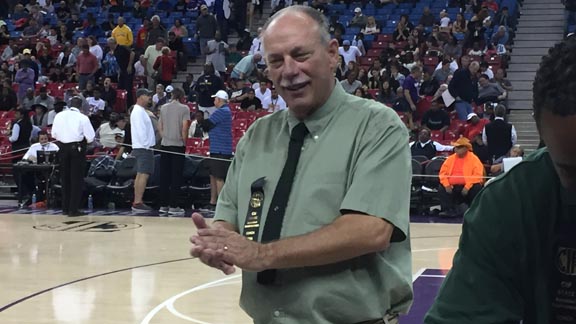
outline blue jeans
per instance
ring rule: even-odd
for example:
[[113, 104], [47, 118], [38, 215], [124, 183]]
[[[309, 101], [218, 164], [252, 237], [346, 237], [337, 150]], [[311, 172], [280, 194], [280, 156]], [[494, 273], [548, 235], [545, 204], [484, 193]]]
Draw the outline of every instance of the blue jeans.
[[467, 119], [468, 114], [472, 113], [473, 111], [472, 105], [465, 101], [461, 101], [459, 100], [455, 102], [455, 109], [457, 113], [458, 117], [458, 119], [462, 121], [466, 121]]

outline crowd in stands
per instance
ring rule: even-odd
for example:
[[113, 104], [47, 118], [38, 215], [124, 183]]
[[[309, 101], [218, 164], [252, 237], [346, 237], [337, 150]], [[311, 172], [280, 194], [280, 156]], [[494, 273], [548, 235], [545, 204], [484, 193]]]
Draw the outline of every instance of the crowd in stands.
[[[82, 112], [90, 117], [101, 147], [118, 152], [119, 159], [127, 149], [118, 145], [127, 138], [126, 124], [128, 109], [134, 102], [135, 89], [146, 86], [155, 93], [150, 111], [151, 119], [157, 116], [159, 107], [168, 102], [178, 71], [186, 71], [188, 58], [206, 57], [203, 74], [197, 77], [189, 73], [182, 85], [193, 119], [189, 134], [195, 138], [186, 149], [187, 154], [208, 155], [206, 132], [201, 129], [202, 120], [214, 112], [213, 95], [220, 90], [227, 91], [233, 116], [234, 145], [257, 117], [288, 108], [265, 74], [264, 50], [259, 35], [252, 36], [246, 26], [251, 27], [254, 12], [261, 12], [262, 0], [257, 5], [235, 0], [230, 10], [223, 8], [223, 1], [161, 0], [72, 1], [26, 0], [8, 4], [10, 16], [0, 20], [0, 111], [0, 125], [8, 136], [16, 108], [27, 114], [35, 127], [49, 129], [56, 113], [74, 96], [83, 98]], [[330, 33], [339, 43], [340, 60], [334, 75], [348, 93], [379, 101], [398, 112], [413, 135], [412, 154], [430, 159], [453, 152], [454, 142], [463, 137], [470, 141], [470, 146], [488, 171], [490, 165], [507, 154], [516, 141], [514, 129], [505, 121], [507, 97], [513, 87], [505, 76], [518, 15], [517, 0], [386, 1], [363, 2], [314, 0], [308, 4], [328, 16]], [[292, 5], [292, 1], [272, 1], [274, 12], [285, 6]], [[235, 32], [239, 39], [236, 44], [228, 44], [229, 35]], [[10, 144], [3, 142], [0, 151], [5, 151]]]

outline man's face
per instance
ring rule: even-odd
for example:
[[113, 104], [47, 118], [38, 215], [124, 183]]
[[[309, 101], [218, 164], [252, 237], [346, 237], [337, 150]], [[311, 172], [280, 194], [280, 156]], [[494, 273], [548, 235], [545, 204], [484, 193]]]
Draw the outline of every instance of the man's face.
[[156, 42], [156, 43], [155, 47], [157, 51], [161, 51], [164, 45], [164, 43], [162, 42]]
[[540, 119], [537, 125], [541, 136], [543, 140], [546, 144], [557, 173], [563, 186], [568, 189], [576, 190], [576, 145], [573, 144], [576, 140], [576, 115], [566, 116], [560, 116], [545, 110], [541, 113]]
[[421, 143], [425, 143], [429, 141], [431, 136], [430, 137], [430, 132], [427, 130], [421, 130], [419, 134], [419, 140]]
[[274, 87], [271, 91], [271, 97], [275, 99], [278, 97], [278, 93], [276, 89]]
[[260, 82], [260, 88], [262, 93], [264, 93], [267, 89], [267, 83], [265, 82]]
[[46, 135], [40, 135], [39, 138], [39, 143], [42, 145], [44, 145], [48, 143], [48, 136]]
[[111, 80], [110, 78], [106, 78], [104, 81], [104, 86], [109, 87], [111, 84]]
[[43, 111], [44, 110], [40, 107], [36, 107], [35, 110], [36, 115], [42, 115]]
[[101, 93], [100, 95], [100, 91], [95, 91], [94, 90], [93, 95], [95, 99], [100, 99]]
[[479, 82], [481, 86], [481, 87], [485, 88], [484, 87], [488, 86], [489, 81], [485, 78], [481, 78], [480, 77]]
[[291, 12], [284, 15], [274, 21], [263, 34], [263, 43], [266, 50], [266, 59], [269, 72], [268, 76], [273, 82], [291, 110], [299, 115], [308, 115], [323, 105], [330, 95], [330, 90], [334, 85], [333, 73], [338, 61], [338, 44], [337, 40], [332, 40], [326, 45], [319, 41], [319, 33], [313, 21], [303, 14]]
[[45, 99], [47, 98], [47, 92], [40, 92], [40, 98]]
[[256, 94], [252, 91], [250, 91], [249, 93], [248, 91], [248, 96], [247, 96], [250, 100], [254, 99], [255, 95]]
[[468, 148], [465, 146], [457, 146], [459, 147], [455, 147], [454, 150], [458, 157], [463, 158], [466, 154], [468, 152]]

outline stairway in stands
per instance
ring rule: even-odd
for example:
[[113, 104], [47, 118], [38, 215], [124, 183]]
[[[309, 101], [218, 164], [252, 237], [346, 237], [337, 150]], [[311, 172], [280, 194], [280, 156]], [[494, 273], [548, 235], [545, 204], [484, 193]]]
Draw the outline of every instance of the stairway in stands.
[[[194, 62], [188, 62], [187, 72], [179, 71], [173, 83], [175, 85], [181, 87], [183, 82], [185, 82], [187, 74], [192, 73], [194, 76], [194, 80], [197, 80], [199, 76], [203, 75], [203, 66], [206, 60], [205, 55], [199, 55]], [[264, 1], [263, 13], [262, 17], [255, 13], [254, 25], [251, 31], [253, 37], [256, 36], [256, 32], [258, 28], [264, 26], [265, 23], [270, 16], [272, 11], [270, 7], [271, 5], [269, 0]], [[232, 31], [228, 38], [228, 44], [236, 44], [239, 39], [237, 33]]]
[[564, 9], [560, 1], [538, 0], [525, 0], [522, 9], [522, 16], [519, 20], [510, 63], [508, 71], [508, 78], [512, 83], [514, 89], [509, 96], [509, 107], [511, 111], [509, 120], [515, 127], [518, 133], [518, 143], [530, 152], [538, 146], [539, 138], [534, 120], [531, 115], [533, 102], [532, 97], [532, 85], [542, 57], [547, 54], [548, 49], [563, 39], [563, 31]]

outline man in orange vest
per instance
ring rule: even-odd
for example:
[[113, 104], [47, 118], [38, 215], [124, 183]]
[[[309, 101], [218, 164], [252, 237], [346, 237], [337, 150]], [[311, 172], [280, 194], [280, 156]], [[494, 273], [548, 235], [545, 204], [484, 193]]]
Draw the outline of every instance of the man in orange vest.
[[484, 166], [477, 156], [473, 153], [472, 145], [467, 138], [461, 137], [455, 142], [451, 143], [454, 147], [455, 153], [448, 157], [442, 166], [439, 175], [441, 185], [438, 192], [442, 210], [439, 216], [448, 217], [455, 217], [464, 213], [475, 197], [482, 188], [484, 180]]

